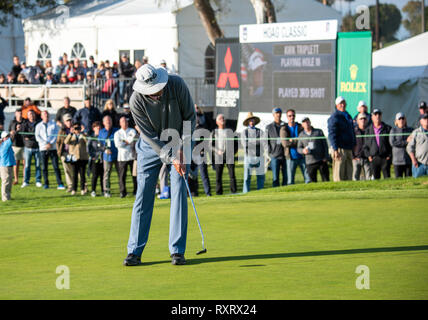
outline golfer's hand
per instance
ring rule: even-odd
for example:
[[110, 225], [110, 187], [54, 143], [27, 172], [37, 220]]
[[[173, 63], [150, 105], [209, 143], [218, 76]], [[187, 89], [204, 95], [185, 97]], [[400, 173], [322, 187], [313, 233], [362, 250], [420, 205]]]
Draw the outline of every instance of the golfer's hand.
[[186, 168], [184, 162], [184, 156], [182, 150], [180, 150], [177, 154], [177, 158], [173, 158], [172, 162], [177, 172], [182, 176], [185, 174], [186, 170]]
[[178, 160], [179, 159], [174, 159], [172, 162], [176, 170], [180, 175], [181, 176], [183, 176], [185, 174], [186, 168], [185, 170], [185, 165]]

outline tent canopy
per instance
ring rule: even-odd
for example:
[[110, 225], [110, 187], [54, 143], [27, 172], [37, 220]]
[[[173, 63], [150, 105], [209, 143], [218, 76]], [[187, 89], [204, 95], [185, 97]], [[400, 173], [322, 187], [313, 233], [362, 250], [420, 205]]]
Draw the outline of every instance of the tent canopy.
[[373, 90], [382, 90], [387, 89], [394, 90], [398, 89], [401, 85], [408, 82], [412, 83], [423, 77], [428, 77], [428, 32], [424, 33], [377, 51], [373, 53]]
[[390, 124], [394, 124], [395, 114], [403, 111], [407, 118], [408, 125], [415, 127], [419, 125], [418, 116], [419, 118], [418, 102], [422, 100], [428, 101], [428, 32], [424, 33], [403, 41], [391, 46], [377, 51], [373, 53], [373, 102], [374, 106], [383, 110], [383, 120]]

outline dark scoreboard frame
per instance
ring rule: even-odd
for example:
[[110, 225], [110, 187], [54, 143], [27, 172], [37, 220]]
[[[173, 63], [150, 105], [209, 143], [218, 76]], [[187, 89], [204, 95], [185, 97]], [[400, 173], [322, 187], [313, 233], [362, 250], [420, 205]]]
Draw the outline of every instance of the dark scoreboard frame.
[[[291, 108], [300, 113], [323, 114], [330, 114], [334, 106], [336, 83], [336, 39], [316, 40], [292, 41], [247, 43], [241, 43], [241, 65], [246, 73], [246, 80], [242, 79], [240, 98], [241, 98], [241, 111], [264, 112], [271, 112], [273, 107], [281, 107], [284, 111]], [[287, 47], [286, 54], [281, 54], [280, 47]], [[261, 69], [263, 69], [263, 76], [261, 76]], [[314, 51], [305, 50], [310, 48]]]

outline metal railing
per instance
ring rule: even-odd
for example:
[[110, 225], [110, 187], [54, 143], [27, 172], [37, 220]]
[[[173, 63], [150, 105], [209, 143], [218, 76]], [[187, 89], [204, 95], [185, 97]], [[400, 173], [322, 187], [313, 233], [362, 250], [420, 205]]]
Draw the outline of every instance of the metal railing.
[[82, 104], [82, 106], [85, 96], [85, 85], [78, 85], [66, 84], [62, 85], [22, 84], [8, 84], [4, 85], [0, 85], [0, 95], [8, 101], [9, 107], [19, 107], [25, 99], [28, 98], [35, 102], [41, 107], [50, 107], [58, 109], [59, 107], [63, 106], [64, 97], [69, 97], [72, 102]]
[[[39, 106], [58, 108], [62, 106], [64, 97], [68, 96], [73, 104], [79, 108], [83, 106], [83, 102], [86, 97], [90, 97], [92, 105], [102, 110], [106, 101], [111, 98], [118, 107], [128, 102], [133, 91], [132, 88], [135, 79], [131, 78], [114, 78], [109, 80], [105, 79], [98, 79], [90, 81], [85, 80], [80, 84], [57, 84], [53, 85], [37, 84], [10, 84], [0, 85], [0, 95], [9, 101], [9, 106], [14, 107], [22, 104], [22, 101], [28, 97], [37, 102]], [[183, 78], [187, 85], [195, 103], [202, 107], [211, 107], [215, 106], [215, 88], [214, 84], [207, 84], [203, 78]]]

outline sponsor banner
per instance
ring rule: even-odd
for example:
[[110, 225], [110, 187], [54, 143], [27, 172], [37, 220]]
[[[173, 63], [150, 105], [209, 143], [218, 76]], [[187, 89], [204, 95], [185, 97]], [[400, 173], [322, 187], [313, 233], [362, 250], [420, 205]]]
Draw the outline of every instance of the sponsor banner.
[[337, 96], [343, 96], [347, 102], [347, 110], [353, 117], [358, 113], [357, 109], [358, 103], [361, 99], [366, 102], [370, 113], [371, 103], [372, 71], [372, 35], [370, 31], [362, 32], [350, 32], [338, 33], [338, 41], [337, 48], [338, 52], [337, 65]]
[[254, 43], [277, 42], [303, 41], [320, 40], [335, 40], [337, 36], [338, 26], [337, 20], [322, 20], [318, 21], [307, 21], [283, 23], [262, 24], [240, 25], [240, 32], [239, 37], [240, 43]]
[[225, 38], [216, 40], [216, 114], [223, 113], [227, 119], [237, 120], [240, 104], [240, 81], [241, 83], [240, 47], [238, 38]]

